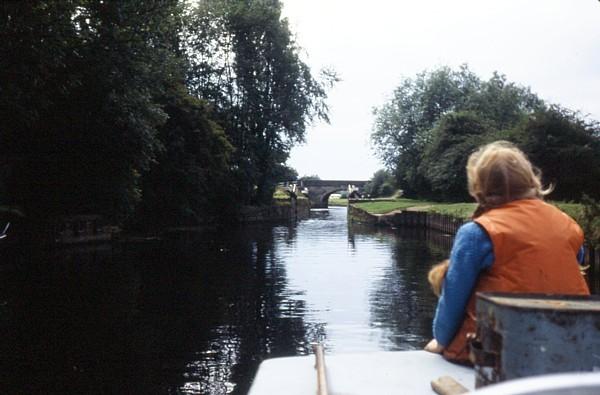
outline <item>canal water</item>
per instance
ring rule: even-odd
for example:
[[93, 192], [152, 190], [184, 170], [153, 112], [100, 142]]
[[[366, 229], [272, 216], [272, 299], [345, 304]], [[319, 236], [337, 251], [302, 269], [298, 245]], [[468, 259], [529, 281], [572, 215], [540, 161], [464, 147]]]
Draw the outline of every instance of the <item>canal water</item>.
[[348, 225], [345, 208], [311, 211], [311, 218], [292, 224], [264, 224], [217, 231], [180, 233], [154, 243], [65, 249], [53, 252], [19, 251], [3, 255], [0, 276], [0, 393], [246, 394], [259, 363], [266, 358], [309, 354], [311, 342], [323, 342], [327, 353], [420, 349], [430, 337], [435, 300], [425, 280], [429, 266], [446, 256], [444, 235], [434, 242], [424, 233]]

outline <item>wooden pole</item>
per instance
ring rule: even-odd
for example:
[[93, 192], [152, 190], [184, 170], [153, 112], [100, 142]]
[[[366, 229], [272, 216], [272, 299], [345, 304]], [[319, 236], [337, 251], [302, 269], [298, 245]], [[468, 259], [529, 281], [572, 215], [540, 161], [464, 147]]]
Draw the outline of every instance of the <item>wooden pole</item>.
[[432, 381], [431, 386], [435, 393], [441, 395], [456, 395], [465, 394], [469, 391], [450, 376], [444, 376]]
[[313, 345], [313, 350], [315, 354], [316, 359], [316, 363], [315, 367], [317, 371], [317, 395], [328, 395], [327, 382], [326, 377], [324, 355], [323, 346], [317, 343]]

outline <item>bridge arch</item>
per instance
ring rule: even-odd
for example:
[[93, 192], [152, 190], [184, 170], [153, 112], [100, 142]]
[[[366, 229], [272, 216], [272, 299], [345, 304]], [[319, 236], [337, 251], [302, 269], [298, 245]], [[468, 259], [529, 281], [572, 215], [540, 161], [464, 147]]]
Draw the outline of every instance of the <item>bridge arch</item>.
[[363, 180], [307, 180], [299, 182], [300, 188], [304, 188], [308, 189], [308, 196], [310, 200], [312, 208], [328, 208], [328, 199], [331, 194], [337, 191], [350, 189], [356, 191], [362, 190], [367, 181]]
[[323, 193], [320, 198], [320, 201], [323, 205], [324, 203], [326, 207], [328, 206], [328, 202], [331, 195], [337, 192], [343, 191], [347, 191], [347, 188], [340, 188], [336, 189], [332, 189], [331, 191]]

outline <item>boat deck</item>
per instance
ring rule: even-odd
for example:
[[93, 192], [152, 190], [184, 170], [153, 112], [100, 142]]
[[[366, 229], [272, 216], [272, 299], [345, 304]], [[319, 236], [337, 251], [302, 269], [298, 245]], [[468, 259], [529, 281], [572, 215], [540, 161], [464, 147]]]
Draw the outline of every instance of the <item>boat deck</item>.
[[[436, 394], [431, 388], [430, 382], [442, 376], [450, 376], [469, 390], [474, 390], [475, 376], [473, 369], [448, 362], [438, 355], [423, 351], [399, 351], [397, 352], [382, 352], [351, 354], [325, 355], [325, 362], [329, 394], [336, 395], [386, 394], [427, 395]], [[291, 395], [315, 395], [317, 388], [317, 373], [315, 369], [315, 355], [299, 357], [276, 358], [263, 361], [260, 366], [248, 395], [286, 394]]]

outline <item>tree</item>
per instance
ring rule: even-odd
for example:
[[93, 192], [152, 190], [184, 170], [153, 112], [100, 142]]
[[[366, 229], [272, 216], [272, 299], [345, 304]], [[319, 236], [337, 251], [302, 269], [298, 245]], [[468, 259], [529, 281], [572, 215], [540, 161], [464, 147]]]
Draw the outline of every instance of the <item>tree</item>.
[[44, 0], [36, 2], [5, 2], [0, 5], [0, 96], [0, 204], [20, 207], [35, 222], [67, 214], [100, 213], [117, 222], [124, 222], [135, 212], [162, 223], [197, 223], [213, 213], [222, 214], [241, 203], [269, 201], [276, 180], [293, 174], [285, 165], [291, 147], [303, 140], [306, 127], [314, 119], [327, 119], [326, 86], [336, 78], [330, 73], [318, 82], [301, 59], [285, 20], [281, 19], [281, 4], [277, 1], [207, 0], [192, 6], [178, 0], [146, 0], [116, 1], [87, 0]]
[[298, 172], [293, 168], [286, 165], [278, 165], [274, 171], [275, 177], [275, 181], [280, 182], [294, 181], [298, 179]]
[[5, 182], [9, 203], [23, 208], [25, 213], [33, 218], [65, 214], [98, 213], [117, 219], [125, 218], [131, 213], [140, 196], [139, 176], [149, 167], [161, 146], [156, 134], [166, 120], [166, 115], [156, 98], [170, 79], [180, 73], [176, 50], [180, 8], [176, 0], [138, 0], [123, 2], [80, 0], [69, 1], [48, 0], [35, 2], [4, 2], [0, 11], [0, 23], [3, 37], [0, 46], [0, 84], [3, 88], [0, 98], [0, 154], [8, 170]]
[[481, 81], [463, 65], [459, 71], [453, 71], [446, 66], [433, 71], [419, 73], [415, 79], [405, 78], [394, 92], [391, 100], [378, 109], [374, 109], [375, 120], [374, 129], [371, 138], [376, 152], [388, 169], [394, 172], [399, 186], [409, 195], [415, 195], [428, 190], [427, 182], [418, 171], [419, 163], [430, 137], [430, 131], [439, 117], [445, 113], [463, 108], [468, 97], [481, 86]]
[[168, 116], [168, 121], [160, 128], [158, 136], [163, 147], [148, 171], [142, 178], [142, 197], [136, 220], [145, 225], [145, 228], [169, 225], [196, 225], [232, 214], [231, 210], [235, 205], [236, 197], [233, 192], [229, 160], [233, 149], [221, 128], [210, 119], [210, 114], [204, 102], [189, 94], [185, 86], [178, 84], [166, 90], [164, 100], [164, 110]]
[[447, 67], [442, 67], [429, 72], [422, 72], [413, 79], [404, 79], [394, 92], [391, 100], [379, 108], [374, 110], [375, 122], [371, 137], [376, 153], [383, 161], [387, 169], [394, 173], [398, 184], [408, 196], [431, 196], [433, 192], [431, 182], [435, 177], [425, 172], [432, 170], [430, 166], [422, 166], [421, 163], [428, 148], [435, 136], [435, 127], [446, 114], [467, 111], [475, 115], [496, 132], [513, 127], [529, 114], [543, 107], [543, 102], [527, 88], [508, 83], [505, 77], [495, 73], [489, 81], [482, 81], [464, 65], [457, 72]]
[[242, 198], [248, 203], [262, 203], [270, 201], [277, 176], [277, 169], [284, 164], [293, 145], [303, 141], [307, 125], [315, 119], [327, 120], [326, 90], [336, 79], [332, 73], [326, 71], [320, 81], [314, 79], [309, 68], [299, 57], [299, 49], [293, 40], [286, 20], [281, 18], [281, 4], [278, 0], [260, 1], [224, 0], [208, 0], [200, 3], [187, 30], [186, 40], [192, 65], [189, 80], [195, 94], [206, 99], [213, 104], [228, 137], [235, 148], [232, 160]]
[[389, 196], [393, 194], [395, 188], [393, 175], [383, 169], [382, 169], [375, 172], [371, 179], [366, 183], [364, 188], [364, 192], [372, 197]]
[[551, 195], [553, 199], [574, 200], [579, 201], [584, 193], [596, 199], [600, 198], [600, 126], [595, 122], [587, 121], [576, 112], [554, 105], [545, 110], [538, 111], [511, 131], [511, 137], [523, 150], [534, 164], [542, 170], [543, 179], [545, 184], [553, 184], [556, 188]]
[[445, 115], [432, 131], [432, 140], [426, 147], [423, 159], [420, 164], [419, 171], [424, 174], [431, 188], [430, 198], [437, 200], [450, 201], [466, 201], [470, 200], [467, 188], [467, 179], [465, 170], [468, 156], [483, 144], [496, 140], [498, 136], [494, 134], [491, 126], [474, 113], [470, 112], [458, 112]]

